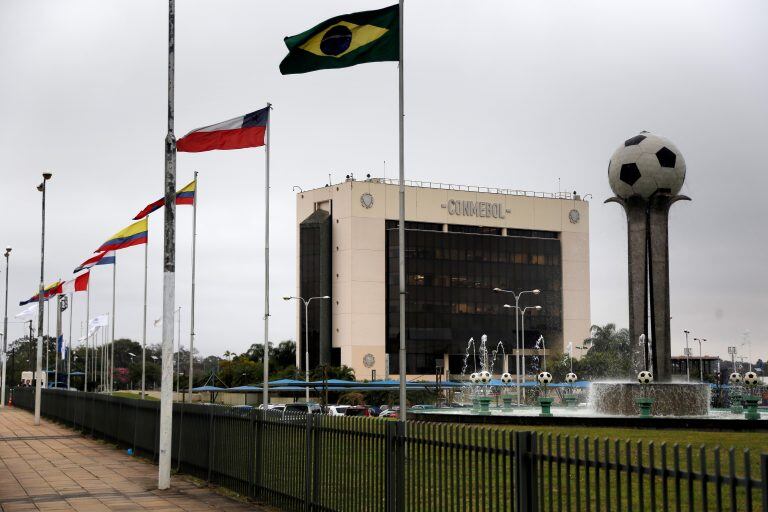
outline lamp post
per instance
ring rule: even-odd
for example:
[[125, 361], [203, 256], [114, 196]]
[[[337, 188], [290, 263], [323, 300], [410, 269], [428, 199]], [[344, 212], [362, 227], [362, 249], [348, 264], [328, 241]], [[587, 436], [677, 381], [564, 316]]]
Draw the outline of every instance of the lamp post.
[[[492, 291], [496, 293], [508, 293], [512, 294], [515, 300], [516, 320], [516, 380], [518, 388], [517, 399], [519, 407], [521, 404], [521, 386], [520, 371], [521, 367], [519, 329], [519, 317], [517, 313], [519, 310], [519, 300], [524, 294], [529, 293], [536, 295], [540, 293], [539, 289], [528, 290], [517, 293], [511, 290], [507, 290], [496, 287]], [[513, 307], [510, 305], [505, 305], [505, 307]]]
[[736, 372], [735, 358], [737, 351], [736, 347], [734, 346], [729, 346], [727, 350], [728, 350], [728, 353], [731, 357], [732, 366], [731, 373]]
[[708, 340], [701, 338], [697, 338], [694, 340], [698, 341], [699, 345], [700, 375], [700, 382], [704, 383], [703, 382], [703, 363], [702, 346], [702, 342], [706, 342]]
[[691, 331], [685, 330], [684, 331], [686, 342], [684, 353], [686, 357], [686, 371], [687, 379], [688, 383], [690, 381], [689, 360], [690, 353], [688, 341], [688, 337]]
[[9, 258], [12, 248], [7, 246], [4, 256], [6, 261], [5, 270], [5, 297], [4, 310], [3, 333], [3, 340], [2, 353], [0, 353], [0, 359], [2, 368], [0, 378], [0, 408], [5, 406], [6, 367], [7, 361], [8, 313], [8, 293], [9, 271]]
[[750, 331], [746, 330], [743, 334], [744, 341], [741, 346], [747, 345], [748, 351], [748, 361], [749, 371], [752, 371], [752, 361], [751, 344]]
[[[308, 300], [301, 297], [291, 296], [286, 296], [282, 298], [285, 300], [299, 300], [305, 305], [305, 338], [304, 342], [305, 354], [305, 379], [306, 383], [305, 392], [305, 399], [308, 404], [309, 400], [309, 356], [308, 343], [309, 327], [308, 308], [312, 300], [318, 299], [329, 300], [331, 296], [322, 296], [310, 297]], [[298, 352], [298, 346], [297, 348], [297, 354]]]
[[[520, 310], [520, 333], [522, 339], [520, 343], [523, 347], [523, 363], [522, 367], [523, 373], [523, 386], [525, 386], [525, 312], [530, 309], [534, 309], [537, 311], [541, 311], [541, 306], [526, 306]], [[525, 398], [525, 388], [523, 388], [523, 398]]]
[[35, 388], [34, 421], [35, 427], [40, 425], [41, 394], [42, 390], [42, 358], [44, 301], [44, 267], [45, 245], [45, 218], [46, 196], [46, 183], [52, 177], [52, 173], [47, 172], [42, 174], [43, 180], [37, 188], [42, 194], [41, 211], [42, 215], [41, 222], [41, 249], [40, 272], [40, 279], [38, 295], [38, 321]]

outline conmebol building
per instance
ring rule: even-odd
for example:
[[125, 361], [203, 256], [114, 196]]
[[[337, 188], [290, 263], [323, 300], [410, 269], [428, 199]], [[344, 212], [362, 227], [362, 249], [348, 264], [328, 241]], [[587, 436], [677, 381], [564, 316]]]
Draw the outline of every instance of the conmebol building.
[[[541, 336], [548, 350], [559, 353], [571, 342], [578, 347], [589, 334], [590, 323], [588, 203], [576, 194], [558, 194], [412, 181], [406, 185], [406, 285], [407, 375], [434, 378], [437, 366], [446, 374], [461, 374], [469, 340], [486, 334], [490, 345], [503, 341], [509, 360], [503, 365], [515, 374], [516, 315], [511, 294], [493, 292], [494, 288], [519, 291], [540, 289], [540, 295], [523, 294], [520, 307], [540, 305], [542, 310], [526, 310], [521, 338], [526, 354], [530, 354]], [[354, 368], [358, 380], [398, 375], [399, 321], [398, 276], [398, 181], [371, 177], [363, 181], [353, 180], [297, 193], [297, 295], [305, 298], [330, 295], [331, 300], [315, 300], [309, 306], [309, 366], [343, 364]], [[297, 308], [298, 363], [303, 367], [305, 334], [304, 306]]]

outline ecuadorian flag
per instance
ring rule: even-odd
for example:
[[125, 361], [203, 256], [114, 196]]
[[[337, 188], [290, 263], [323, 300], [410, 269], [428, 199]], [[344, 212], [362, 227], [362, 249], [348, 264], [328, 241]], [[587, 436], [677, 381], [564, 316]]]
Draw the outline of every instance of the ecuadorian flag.
[[348, 67], [367, 62], [399, 61], [399, 4], [381, 9], [338, 16], [325, 21], [303, 33], [284, 38], [289, 53], [280, 64], [281, 74], [292, 74], [303, 73], [317, 70]]
[[[176, 193], [176, 205], [192, 205], [194, 204], [196, 189], [196, 180], [195, 179]], [[162, 198], [148, 205], [133, 218], [133, 220], [139, 220], [144, 218], [148, 215], [164, 206], [164, 198]]]
[[120, 231], [111, 237], [94, 252], [113, 251], [137, 245], [146, 244], [148, 240], [148, 217], [137, 222]]

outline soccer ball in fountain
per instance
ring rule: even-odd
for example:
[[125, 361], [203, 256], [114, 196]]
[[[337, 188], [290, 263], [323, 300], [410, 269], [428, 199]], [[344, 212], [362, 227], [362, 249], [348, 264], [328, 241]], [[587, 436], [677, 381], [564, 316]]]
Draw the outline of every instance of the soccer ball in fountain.
[[653, 380], [653, 376], [651, 372], [649, 371], [641, 371], [640, 373], [639, 371], [637, 378], [639, 383], [644, 384], [650, 384]]
[[745, 384], [748, 385], [752, 386], [758, 384], [758, 377], [756, 373], [751, 371], [746, 373], [745, 374], [743, 378]]
[[730, 374], [729, 379], [729, 380], [731, 384], [737, 384], [741, 383], [742, 379], [742, 377], [738, 372], [734, 372]]
[[565, 380], [568, 383], [573, 383], [577, 381], [577, 376], [576, 374], [571, 372], [566, 375]]
[[480, 371], [478, 375], [478, 382], [482, 384], [486, 384], [490, 383], [491, 380], [491, 376], [490, 372], [486, 371]]
[[512, 382], [513, 378], [511, 374], [506, 372], [501, 375], [501, 379], [502, 383], [506, 384], [510, 384]]
[[612, 155], [608, 168], [609, 184], [616, 195], [624, 199], [637, 196], [647, 200], [656, 192], [662, 190], [674, 195], [680, 192], [685, 178], [686, 166], [682, 155], [671, 141], [645, 131], [625, 141]]
[[543, 371], [538, 374], [537, 379], [540, 384], [544, 384], [544, 385], [548, 384], [552, 382], [552, 376], [549, 372]]
[[476, 373], [472, 373], [470, 376], [470, 382], [473, 383], [477, 383], [478, 381], [478, 374]]

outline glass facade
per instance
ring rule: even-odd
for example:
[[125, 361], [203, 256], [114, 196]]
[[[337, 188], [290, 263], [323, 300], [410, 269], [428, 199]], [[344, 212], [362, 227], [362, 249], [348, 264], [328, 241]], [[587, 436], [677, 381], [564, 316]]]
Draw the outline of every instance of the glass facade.
[[[331, 295], [331, 218], [329, 213], [323, 210], [317, 210], [300, 224], [300, 296], [306, 298]], [[309, 345], [310, 369], [324, 363], [331, 363], [331, 300], [313, 300], [309, 306]], [[301, 364], [300, 368], [304, 368], [306, 323], [304, 303], [299, 302], [300, 310], [299, 354]]]
[[[548, 348], [562, 346], [562, 280], [561, 247], [557, 232], [510, 231], [502, 237], [500, 231], [449, 226], [449, 231], [424, 229], [406, 222], [406, 278], [407, 374], [435, 374], [435, 361], [448, 353], [450, 373], [460, 372], [468, 341], [472, 337], [479, 342], [481, 334], [487, 334], [489, 344], [495, 345], [501, 340], [509, 353], [515, 348], [515, 310], [502, 307], [506, 303], [515, 304], [512, 294], [495, 293], [491, 290], [496, 287], [515, 291], [541, 289], [541, 295], [524, 295], [519, 306], [542, 305], [541, 312], [528, 310], [525, 315], [524, 347], [532, 349], [540, 335], [544, 336]], [[398, 242], [397, 221], [386, 221], [387, 293], [386, 350], [389, 355], [390, 372], [398, 373], [399, 324], [398, 261]], [[514, 371], [514, 358], [510, 358], [510, 371]]]

